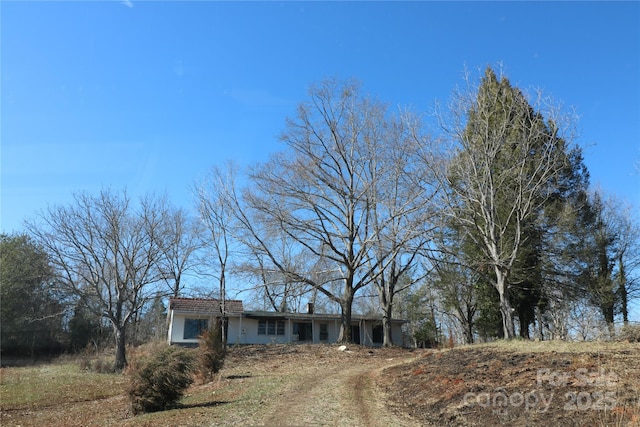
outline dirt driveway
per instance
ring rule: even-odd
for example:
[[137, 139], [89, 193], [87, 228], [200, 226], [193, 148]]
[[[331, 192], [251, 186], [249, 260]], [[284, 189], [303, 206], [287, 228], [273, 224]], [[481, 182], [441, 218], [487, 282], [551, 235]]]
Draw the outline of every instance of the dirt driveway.
[[[251, 358], [251, 351], [270, 351], [275, 353], [271, 363], [267, 362], [266, 371], [275, 378], [280, 375], [284, 380], [272, 392], [270, 396], [263, 396], [261, 409], [247, 420], [236, 420], [246, 425], [281, 426], [376, 426], [384, 427], [396, 425], [408, 426], [419, 425], [410, 419], [390, 412], [385, 405], [385, 399], [380, 389], [375, 384], [383, 369], [412, 361], [416, 357], [405, 350], [393, 349], [369, 349], [356, 347], [341, 351], [335, 346], [293, 346], [289, 347], [255, 349], [247, 348], [247, 358]], [[250, 370], [255, 373], [259, 363], [254, 363]], [[264, 362], [269, 358], [258, 357]], [[234, 353], [234, 359], [242, 356]]]

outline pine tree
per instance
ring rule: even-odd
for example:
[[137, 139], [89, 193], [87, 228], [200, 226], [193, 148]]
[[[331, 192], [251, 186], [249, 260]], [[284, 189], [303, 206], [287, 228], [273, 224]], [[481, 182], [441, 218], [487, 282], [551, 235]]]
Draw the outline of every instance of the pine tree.
[[[571, 164], [571, 156], [575, 155], [574, 150], [566, 140], [559, 126], [560, 120], [550, 111], [545, 111], [548, 117], [542, 115], [546, 104], [541, 101], [532, 106], [522, 92], [512, 86], [506, 78], [499, 78], [491, 68], [487, 68], [477, 91], [469, 98], [460, 97], [453, 113], [458, 119], [451, 128], [457, 143], [457, 149], [447, 168], [448, 207], [446, 212], [456, 225], [464, 230], [463, 234], [475, 247], [491, 270], [491, 282], [498, 295], [504, 338], [515, 337], [514, 313], [519, 308], [522, 326], [526, 328], [531, 321], [532, 307], [540, 301], [536, 288], [525, 283], [536, 278], [530, 272], [537, 267], [536, 234], [544, 229], [537, 218], [551, 203], [562, 197], [563, 182], [559, 180], [565, 170], [577, 166]], [[525, 277], [518, 277], [518, 270]]]

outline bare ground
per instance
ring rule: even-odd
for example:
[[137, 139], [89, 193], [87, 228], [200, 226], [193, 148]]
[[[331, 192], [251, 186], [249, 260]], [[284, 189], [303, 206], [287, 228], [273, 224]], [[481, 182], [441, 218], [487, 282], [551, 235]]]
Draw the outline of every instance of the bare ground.
[[407, 414], [424, 426], [484, 426], [507, 425], [516, 427], [537, 426], [640, 426], [640, 343], [560, 343], [548, 342], [536, 343], [527, 341], [520, 343], [499, 343], [491, 345], [472, 346], [424, 354], [412, 362], [387, 369], [379, 385], [390, 400], [390, 408], [399, 413]]
[[378, 379], [385, 368], [410, 361], [412, 357], [401, 351], [393, 350], [369, 350], [358, 348], [341, 352], [330, 346], [329, 351], [321, 357], [323, 363], [313, 363], [309, 366], [300, 369], [296, 372], [297, 380], [278, 394], [278, 401], [266, 410], [259, 425], [276, 426], [380, 426], [419, 425], [400, 413], [394, 413], [386, 410], [384, 397], [377, 386]]
[[[0, 403], [1, 426], [354, 426], [521, 426], [640, 426], [640, 344], [620, 343], [563, 344], [526, 342], [464, 347], [447, 350], [372, 349], [356, 346], [340, 352], [336, 345], [286, 345], [244, 346], [231, 349], [219, 378], [213, 382], [193, 385], [176, 409], [133, 417], [124, 394], [127, 376], [116, 376], [111, 394], [103, 393], [100, 398], [60, 399], [55, 405], [45, 401], [25, 406]], [[3, 372], [3, 382], [8, 383], [12, 374], [10, 370]]]

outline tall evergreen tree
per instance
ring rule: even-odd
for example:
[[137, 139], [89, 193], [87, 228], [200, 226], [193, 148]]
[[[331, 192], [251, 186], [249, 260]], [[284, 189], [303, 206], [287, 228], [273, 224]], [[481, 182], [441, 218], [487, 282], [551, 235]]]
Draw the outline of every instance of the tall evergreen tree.
[[25, 355], [35, 355], [36, 353], [58, 351], [61, 344], [63, 308], [61, 296], [55, 293], [51, 284], [53, 273], [46, 253], [28, 235], [12, 235], [0, 234], [0, 299], [2, 306], [0, 313], [0, 346], [4, 354], [11, 353]]
[[616, 301], [615, 284], [613, 277], [613, 271], [615, 264], [615, 259], [612, 253], [616, 242], [616, 237], [613, 231], [606, 222], [604, 216], [604, 208], [601, 198], [596, 194], [594, 198], [593, 207], [595, 215], [595, 219], [590, 231], [590, 244], [586, 246], [590, 252], [590, 259], [587, 265], [586, 274], [587, 288], [594, 302], [599, 309], [611, 331], [613, 331]]
[[629, 302], [633, 297], [635, 291], [633, 273], [637, 266], [637, 250], [640, 240], [637, 229], [625, 210], [623, 204], [613, 198], [606, 198], [597, 190], [592, 195], [590, 201], [590, 220], [583, 229], [582, 250], [582, 268], [581, 283], [592, 304], [598, 308], [609, 328], [611, 334], [615, 334], [614, 323], [616, 315], [621, 314], [624, 322], [628, 321], [628, 310]]
[[[554, 199], [559, 187], [558, 179], [568, 166], [571, 149], [568, 137], [560, 127], [561, 120], [548, 108], [544, 98], [539, 98], [532, 106], [522, 92], [512, 86], [506, 78], [499, 78], [491, 68], [487, 68], [477, 91], [472, 91], [470, 96], [460, 95], [453, 106], [453, 121], [448, 127], [457, 144], [445, 175], [448, 190], [445, 213], [465, 231], [465, 237], [470, 239], [491, 269], [493, 286], [498, 294], [504, 338], [515, 337], [513, 293], [516, 282], [525, 283], [514, 274], [519, 267], [526, 270], [525, 253], [534, 254], [532, 246], [525, 251], [534, 234], [528, 232], [535, 226], [538, 214]], [[528, 313], [523, 312], [524, 323], [529, 324]]]

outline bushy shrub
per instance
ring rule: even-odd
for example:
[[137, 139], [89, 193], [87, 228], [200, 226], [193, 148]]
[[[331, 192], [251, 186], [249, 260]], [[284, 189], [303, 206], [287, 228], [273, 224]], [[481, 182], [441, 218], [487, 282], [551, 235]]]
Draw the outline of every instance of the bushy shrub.
[[200, 338], [198, 351], [198, 355], [201, 373], [206, 380], [211, 381], [214, 375], [221, 370], [224, 364], [224, 360], [226, 355], [226, 349], [222, 339], [222, 327], [220, 319], [216, 319], [209, 324], [213, 325], [207, 330], [203, 334]]
[[167, 346], [154, 354], [135, 360], [130, 366], [130, 384], [128, 390], [128, 394], [131, 401], [132, 410], [134, 414], [164, 410], [176, 404], [183, 395], [184, 391], [193, 383], [192, 373], [194, 368], [194, 359], [193, 350], [170, 346]]

